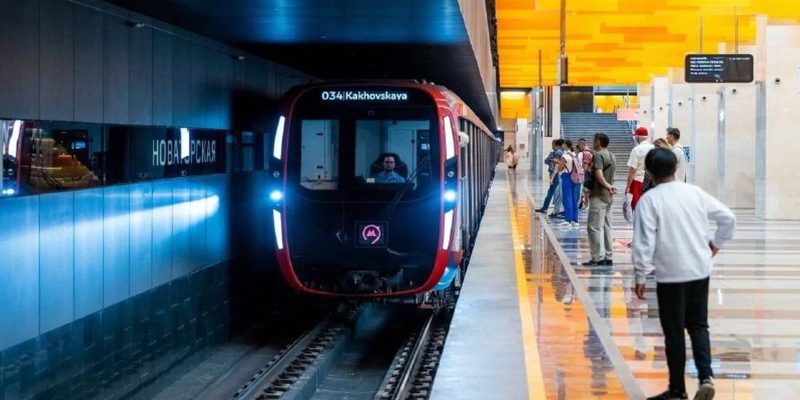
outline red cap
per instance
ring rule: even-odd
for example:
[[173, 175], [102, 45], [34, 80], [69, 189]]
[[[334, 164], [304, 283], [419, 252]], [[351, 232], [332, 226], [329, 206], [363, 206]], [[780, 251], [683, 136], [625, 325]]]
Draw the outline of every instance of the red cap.
[[647, 128], [642, 126], [643, 127], [639, 127], [634, 131], [634, 135], [637, 136], [649, 136], [649, 134]]

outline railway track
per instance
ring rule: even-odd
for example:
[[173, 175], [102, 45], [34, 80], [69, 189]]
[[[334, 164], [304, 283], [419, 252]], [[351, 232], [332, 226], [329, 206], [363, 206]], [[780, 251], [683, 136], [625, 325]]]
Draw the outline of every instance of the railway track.
[[448, 308], [437, 311], [391, 305], [370, 304], [359, 310], [357, 317], [347, 320], [334, 316], [325, 319], [301, 336], [267, 363], [232, 396], [232, 400], [257, 399], [338, 399], [343, 397], [368, 400], [405, 399], [425, 399], [429, 397], [435, 372], [444, 343], [451, 315]]

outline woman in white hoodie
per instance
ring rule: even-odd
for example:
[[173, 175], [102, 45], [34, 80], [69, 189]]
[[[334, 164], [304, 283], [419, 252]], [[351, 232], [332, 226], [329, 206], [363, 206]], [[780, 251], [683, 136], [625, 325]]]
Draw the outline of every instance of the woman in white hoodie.
[[[634, 213], [634, 236], [632, 256], [636, 277], [635, 294], [644, 300], [646, 276], [655, 271], [659, 316], [665, 339], [665, 349], [670, 378], [668, 390], [647, 400], [687, 399], [684, 377], [686, 357], [684, 330], [688, 330], [691, 340], [694, 360], [700, 382], [694, 400], [711, 400], [715, 392], [712, 379], [710, 344], [708, 329], [708, 293], [712, 258], [726, 242], [732, 238], [735, 228], [735, 216], [727, 207], [698, 187], [674, 180], [678, 161], [674, 153], [667, 149], [655, 148], [646, 155], [645, 165], [657, 185], [643, 195]], [[712, 241], [707, 237], [711, 220], [717, 223], [717, 230]]]

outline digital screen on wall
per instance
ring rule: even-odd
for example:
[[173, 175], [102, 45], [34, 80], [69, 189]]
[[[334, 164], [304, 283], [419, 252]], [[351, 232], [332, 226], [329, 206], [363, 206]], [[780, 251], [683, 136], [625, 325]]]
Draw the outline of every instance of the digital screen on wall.
[[753, 81], [754, 77], [754, 65], [753, 56], [749, 54], [690, 54], [685, 57], [685, 81], [688, 83], [748, 83]]

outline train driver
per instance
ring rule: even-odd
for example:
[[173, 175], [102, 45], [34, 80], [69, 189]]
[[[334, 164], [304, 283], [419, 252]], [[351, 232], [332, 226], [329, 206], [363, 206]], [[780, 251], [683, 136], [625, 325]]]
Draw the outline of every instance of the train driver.
[[395, 171], [396, 163], [395, 157], [391, 155], [387, 155], [383, 157], [382, 167], [383, 165], [383, 170], [373, 175], [376, 183], [405, 183], [405, 179], [399, 174]]

